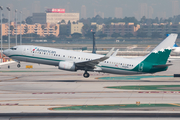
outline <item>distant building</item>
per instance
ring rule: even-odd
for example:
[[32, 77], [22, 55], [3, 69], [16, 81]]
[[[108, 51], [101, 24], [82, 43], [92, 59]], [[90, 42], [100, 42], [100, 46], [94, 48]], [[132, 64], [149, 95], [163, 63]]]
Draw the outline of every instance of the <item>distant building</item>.
[[123, 16], [123, 11], [121, 7], [117, 8], [116, 6], [115, 11], [115, 17], [118, 18], [122, 18]]
[[61, 36], [62, 35], [69, 36], [71, 33], [71, 24], [61, 23], [60, 24], [60, 28], [59, 35]]
[[34, 13], [39, 13], [41, 8], [40, 5], [41, 7], [40, 1], [34, 1], [32, 5], [32, 9]]
[[140, 26], [141, 30], [140, 28], [140, 32], [142, 32], [148, 36], [150, 36], [148, 37], [152, 36], [153, 33], [159, 34], [159, 35], [163, 36], [170, 33], [180, 33], [180, 22], [179, 24], [175, 24], [169, 23], [171, 24], [166, 23], [162, 23], [158, 24], [156, 23], [152, 23], [154, 24], [148, 25], [145, 24]]
[[103, 26], [102, 30], [104, 34], [108, 34], [106, 35], [110, 37], [113, 33], [118, 33], [122, 36], [125, 36], [123, 35], [131, 33], [135, 36], [136, 35], [136, 31], [140, 28], [140, 25], [135, 26], [134, 23], [130, 23], [126, 24], [124, 22], [121, 22], [117, 23], [112, 23], [109, 25], [103, 25]]
[[153, 17], [153, 13], [154, 11], [152, 7], [153, 6], [149, 6], [148, 14], [148, 18], [152, 19]]
[[162, 18], [165, 19], [166, 19], [166, 12], [163, 12], [162, 16], [163, 14]]
[[79, 13], [65, 13], [65, 9], [47, 9], [46, 13], [33, 13], [33, 21], [34, 25], [36, 23], [44, 24], [48, 23], [52, 24], [56, 24], [62, 21], [63, 20], [65, 20], [66, 23], [68, 23], [68, 21], [73, 22], [77, 22], [79, 19]]
[[82, 5], [81, 10], [81, 18], [82, 18], [86, 19], [86, 6], [84, 5]]
[[[59, 24], [52, 25], [48, 23], [46, 24], [37, 24], [31, 25], [25, 24], [21, 24], [21, 27], [19, 23], [17, 26], [17, 34], [18, 36], [21, 32], [22, 36], [24, 34], [34, 34], [32, 33], [42, 36], [52, 35], [51, 34], [57, 37], [59, 34]], [[3, 34], [1, 35], [6, 36], [8, 35], [8, 24], [2, 24], [2, 29], [3, 27], [2, 32]], [[15, 22], [11, 22], [11, 26], [13, 26], [13, 28], [10, 33], [10, 34], [15, 35], [16, 33], [16, 27], [14, 23]]]
[[175, 16], [179, 14], [179, 4], [178, 0], [173, 0], [172, 3], [172, 15]]
[[140, 13], [140, 17], [141, 19], [144, 15], [147, 19], [148, 15], [148, 7], [147, 3], [141, 3], [140, 7], [140, 11], [141, 15]]
[[100, 25], [94, 22], [93, 23], [92, 21], [91, 26], [96, 26], [96, 32], [101, 31], [102, 31], [103, 25], [105, 24]]
[[78, 23], [72, 24], [71, 25], [71, 34], [75, 33], [79, 33], [82, 34], [82, 27], [85, 25], [83, 23], [79, 22]]

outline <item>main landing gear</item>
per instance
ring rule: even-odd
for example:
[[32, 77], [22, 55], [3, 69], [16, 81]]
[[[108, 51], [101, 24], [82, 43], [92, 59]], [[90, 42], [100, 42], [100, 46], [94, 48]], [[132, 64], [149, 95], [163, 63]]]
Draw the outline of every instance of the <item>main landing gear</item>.
[[21, 67], [20, 62], [18, 62], [17, 67], [20, 68]]
[[91, 75], [86, 71], [85, 72], [83, 75], [86, 79], [87, 78]]

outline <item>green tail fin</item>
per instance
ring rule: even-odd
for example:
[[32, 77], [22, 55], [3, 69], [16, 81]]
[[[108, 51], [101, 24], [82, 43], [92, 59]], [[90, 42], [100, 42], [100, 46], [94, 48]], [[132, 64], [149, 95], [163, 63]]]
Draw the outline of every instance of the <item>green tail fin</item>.
[[[172, 34], [170, 35], [164, 40], [154, 49], [147, 55], [143, 57], [142, 57], [141, 61], [142, 60], [134, 69], [134, 71], [136, 71], [148, 73], [153, 73], [167, 70], [168, 66], [167, 64], [166, 66], [166, 63], [168, 59], [171, 52], [171, 50], [177, 38], [177, 34]], [[155, 66], [162, 66], [160, 67], [153, 67]]]
[[171, 34], [164, 40], [155, 48], [148, 54], [144, 60], [144, 62], [146, 62], [158, 65], [166, 64], [167, 61], [170, 55], [171, 51], [172, 48], [177, 38], [177, 34]]

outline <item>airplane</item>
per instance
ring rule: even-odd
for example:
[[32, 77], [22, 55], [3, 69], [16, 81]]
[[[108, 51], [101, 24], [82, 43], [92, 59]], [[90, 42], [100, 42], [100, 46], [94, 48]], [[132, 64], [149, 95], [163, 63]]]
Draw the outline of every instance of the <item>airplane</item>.
[[176, 34], [171, 34], [164, 40], [148, 54], [144, 56], [130, 59], [126, 58], [116, 57], [116, 52], [113, 56], [112, 54], [114, 49], [113, 47], [106, 55], [102, 55], [90, 53], [86, 53], [68, 50], [52, 48], [48, 47], [44, 47], [29, 45], [19, 45], [3, 51], [5, 52], [2, 52], [7, 56], [17, 61], [18, 61], [18, 63], [17, 67], [20, 67], [20, 61], [30, 62], [34, 63], [58, 66], [59, 69], [69, 71], [74, 71], [81, 70], [85, 71], [83, 75], [86, 79], [87, 78], [91, 75], [87, 72], [89, 71], [102, 72], [106, 73], [119, 74], [127, 75], [138, 74], [152, 73], [152, 74], [157, 72], [166, 71], [168, 67], [169, 66], [173, 64], [166, 64], [167, 61], [171, 52], [173, 46], [176, 40], [178, 35]]
[[180, 53], [180, 47], [175, 43], [172, 49], [174, 51], [172, 52], [179, 53]]

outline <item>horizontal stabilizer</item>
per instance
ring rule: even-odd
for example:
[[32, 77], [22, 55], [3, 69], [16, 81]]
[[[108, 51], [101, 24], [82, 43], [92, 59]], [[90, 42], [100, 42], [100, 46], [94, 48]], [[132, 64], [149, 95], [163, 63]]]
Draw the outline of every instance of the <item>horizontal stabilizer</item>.
[[153, 67], [158, 68], [163, 68], [173, 65], [171, 64], [165, 64], [163, 65], [153, 65]]

